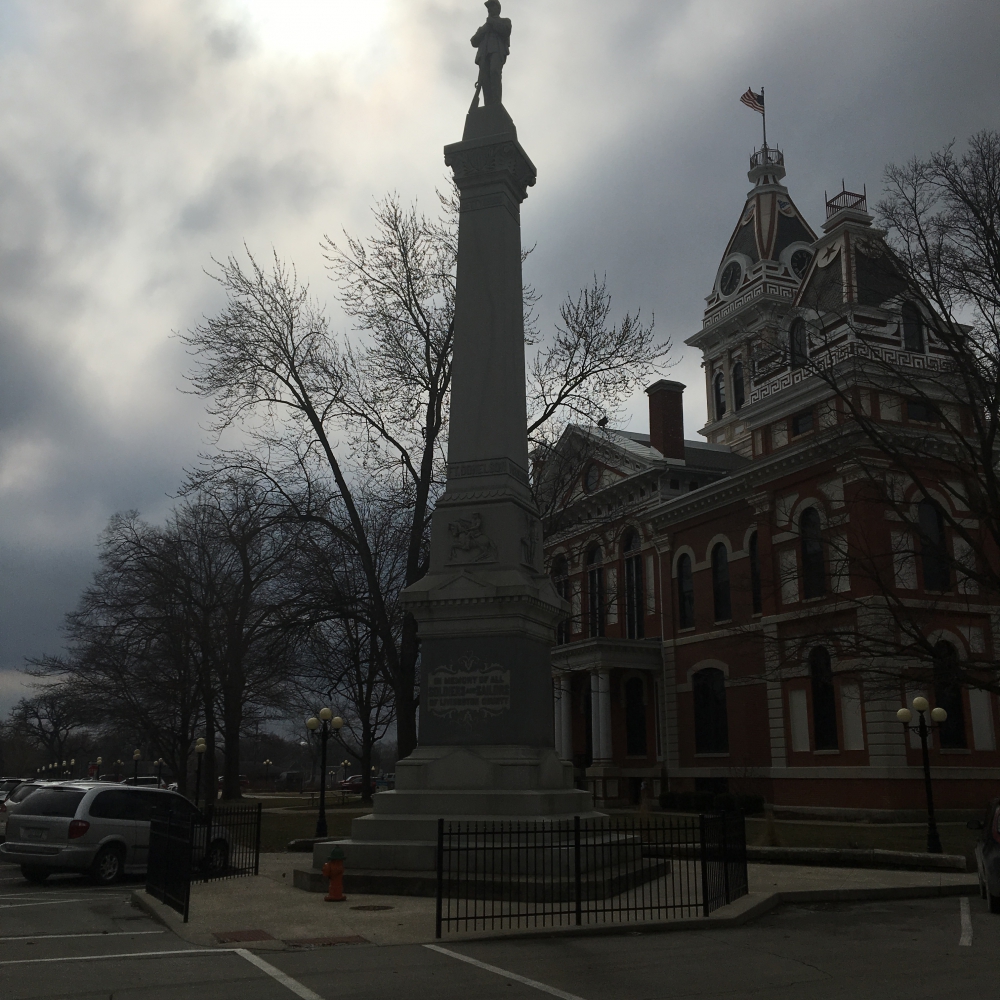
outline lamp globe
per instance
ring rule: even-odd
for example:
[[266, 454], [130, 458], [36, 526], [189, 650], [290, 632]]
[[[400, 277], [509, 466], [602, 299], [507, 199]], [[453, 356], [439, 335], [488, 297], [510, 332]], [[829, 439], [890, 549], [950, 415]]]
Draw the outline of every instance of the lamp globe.
[[945, 709], [941, 707], [935, 707], [931, 712], [931, 719], [937, 723], [942, 723], [946, 721], [948, 717], [948, 715]]
[[914, 698], [912, 703], [913, 709], [919, 712], [923, 712], [927, 710], [929, 706], [928, 700], [922, 696], [918, 696]]
[[909, 723], [912, 719], [912, 713], [909, 709], [904, 707], [898, 710], [896, 714], [897, 720], [905, 724]]

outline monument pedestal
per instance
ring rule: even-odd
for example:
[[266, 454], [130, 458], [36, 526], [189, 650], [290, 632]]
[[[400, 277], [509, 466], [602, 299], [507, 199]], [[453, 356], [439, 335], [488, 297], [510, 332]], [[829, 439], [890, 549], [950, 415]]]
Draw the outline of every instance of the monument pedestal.
[[[515, 125], [501, 104], [469, 111], [462, 142], [444, 148], [460, 192], [454, 347], [446, 491], [436, 505], [431, 524], [430, 573], [403, 592], [402, 601], [418, 621], [421, 646], [419, 749], [396, 765], [396, 790], [376, 794], [373, 814], [353, 821], [351, 841], [345, 842], [347, 883], [365, 891], [421, 891], [436, 863], [438, 819], [487, 822], [511, 820], [553, 822], [594, 816], [591, 793], [573, 788], [572, 766], [558, 758], [554, 748], [553, 691], [550, 658], [556, 623], [570, 612], [543, 569], [540, 520], [528, 485], [520, 205], [535, 180], [535, 168], [517, 140]], [[317, 844], [316, 857], [321, 865], [327, 848]]]

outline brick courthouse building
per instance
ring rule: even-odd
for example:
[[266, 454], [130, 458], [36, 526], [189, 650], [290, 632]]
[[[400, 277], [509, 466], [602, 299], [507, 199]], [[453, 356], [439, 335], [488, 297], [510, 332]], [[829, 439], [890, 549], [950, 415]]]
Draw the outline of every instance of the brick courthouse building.
[[[636, 802], [645, 781], [648, 792], [706, 790], [757, 793], [779, 806], [873, 810], [922, 808], [924, 798], [919, 745], [904, 733], [894, 714], [920, 692], [949, 710], [949, 722], [934, 738], [931, 757], [938, 806], [980, 806], [1000, 788], [996, 697], [974, 689], [878, 689], [822, 635], [832, 628], [864, 629], [865, 599], [877, 595], [852, 558], [852, 548], [881, 534], [887, 551], [899, 551], [892, 570], [898, 593], [914, 602], [935, 598], [926, 626], [944, 655], [965, 656], [992, 648], [991, 607], [977, 605], [973, 586], [926, 547], [935, 530], [949, 554], [961, 556], [932, 507], [926, 542], [900, 545], [901, 523], [861, 499], [864, 482], [856, 457], [866, 441], [831, 390], [808, 369], [812, 341], [801, 318], [805, 301], [816, 302], [821, 324], [835, 342], [848, 343], [862, 326], [905, 363], [934, 372], [941, 364], [918, 311], [874, 265], [883, 235], [873, 228], [864, 196], [844, 191], [826, 204], [826, 221], [817, 237], [783, 186], [784, 155], [765, 146], [751, 157], [751, 191], [719, 265], [700, 331], [686, 342], [703, 353], [709, 413], [702, 444], [684, 439], [681, 384], [662, 380], [649, 387], [649, 434], [570, 427], [559, 447], [586, 449], [591, 456], [565, 505], [562, 527], [546, 539], [547, 565], [572, 610], [553, 652], [556, 747], [604, 806]], [[905, 427], [932, 419], [901, 395], [858, 386], [860, 406], [877, 419]]]

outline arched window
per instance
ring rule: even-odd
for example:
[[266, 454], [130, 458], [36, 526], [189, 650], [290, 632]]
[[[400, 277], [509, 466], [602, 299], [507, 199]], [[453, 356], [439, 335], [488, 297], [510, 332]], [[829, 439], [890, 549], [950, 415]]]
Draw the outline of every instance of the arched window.
[[706, 668], [695, 673], [692, 678], [694, 708], [695, 740], [696, 753], [728, 753], [729, 747], [725, 679], [723, 672], [717, 668]]
[[603, 637], [605, 633], [606, 608], [605, 599], [604, 574], [602, 564], [602, 554], [600, 548], [596, 546], [589, 551], [587, 560], [588, 570], [588, 628], [590, 637]]
[[732, 616], [731, 607], [730, 580], [728, 562], [728, 551], [724, 543], [720, 542], [713, 547], [711, 559], [714, 607], [714, 617], [717, 622], [730, 620]]
[[905, 302], [902, 309], [903, 345], [905, 350], [916, 353], [925, 353], [923, 318], [918, 307], [912, 302]]
[[948, 717], [939, 729], [941, 748], [956, 749], [963, 749], [967, 748], [963, 698], [956, 651], [953, 645], [946, 641], [940, 641], [935, 645], [933, 666], [934, 684], [934, 698], [936, 707], [944, 708]]
[[[566, 559], [560, 556], [553, 561], [551, 575], [557, 594], [565, 600], [570, 601], [570, 583], [568, 577], [568, 565]], [[571, 623], [570, 619], [564, 619], [557, 625], [557, 644], [564, 644], [570, 642], [570, 631]]]
[[745, 400], [744, 370], [742, 362], [738, 361], [734, 365], [732, 370], [733, 398], [734, 411], [740, 410], [744, 404]]
[[632, 639], [640, 639], [644, 637], [644, 615], [643, 562], [640, 538], [637, 531], [632, 529], [626, 534], [623, 545], [624, 551], [626, 637]]
[[789, 331], [789, 355], [791, 367], [795, 368], [802, 367], [806, 362], [808, 354], [807, 347], [807, 339], [805, 323], [802, 319], [794, 319]]
[[821, 522], [818, 510], [814, 506], [805, 509], [800, 518], [800, 531], [804, 598], [807, 599], [825, 596], [825, 570]]
[[932, 591], [947, 592], [950, 588], [950, 567], [947, 554], [944, 518], [940, 507], [931, 500], [924, 500], [918, 506], [918, 522], [921, 545], [921, 558], [924, 580], [924, 589]]
[[646, 756], [647, 752], [646, 699], [645, 683], [642, 678], [633, 677], [625, 683], [625, 692], [626, 752], [627, 756]]
[[725, 380], [723, 372], [718, 372], [714, 378], [714, 393], [715, 411], [716, 419], [720, 419], [726, 414], [726, 401]]
[[836, 711], [836, 703], [830, 657], [829, 653], [825, 647], [819, 646], [813, 649], [810, 655], [810, 675], [814, 737], [816, 750], [839, 750]]
[[762, 595], [758, 540], [758, 534], [755, 530], [751, 536], [749, 544], [749, 554], [751, 581], [752, 609], [754, 614], [762, 613]]
[[692, 568], [690, 556], [686, 553], [680, 556], [677, 565], [677, 581], [679, 624], [679, 628], [688, 628], [694, 626], [694, 594]]

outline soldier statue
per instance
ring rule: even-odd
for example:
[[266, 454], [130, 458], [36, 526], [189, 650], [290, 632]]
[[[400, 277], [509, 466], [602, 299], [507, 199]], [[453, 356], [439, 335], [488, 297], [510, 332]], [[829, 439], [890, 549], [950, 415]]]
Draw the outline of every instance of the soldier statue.
[[502, 70], [508, 54], [511, 29], [511, 19], [500, 17], [501, 6], [498, 0], [486, 0], [488, 15], [486, 22], [475, 32], [470, 43], [477, 48], [476, 63], [479, 67], [479, 78], [476, 91], [482, 90], [486, 106], [502, 103]]

